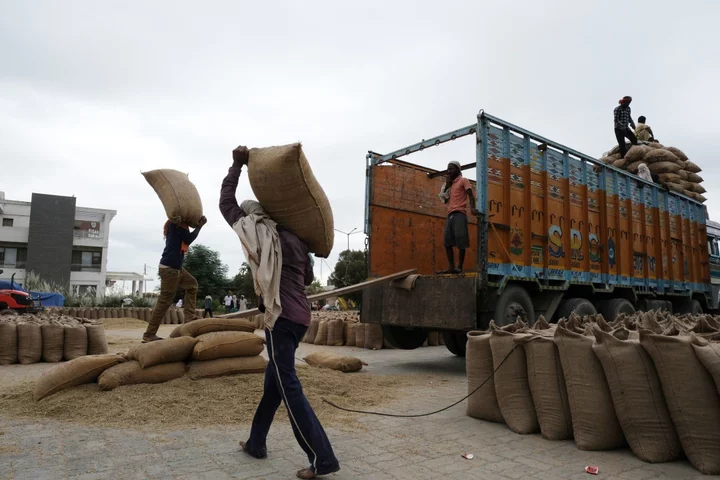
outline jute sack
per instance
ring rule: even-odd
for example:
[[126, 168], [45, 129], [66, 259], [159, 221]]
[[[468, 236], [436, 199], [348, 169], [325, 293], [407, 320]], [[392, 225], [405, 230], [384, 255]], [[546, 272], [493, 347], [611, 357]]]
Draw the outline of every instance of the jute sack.
[[39, 362], [42, 358], [42, 332], [40, 324], [30, 323], [18, 323], [17, 326], [18, 363], [23, 364], [31, 364]]
[[505, 423], [498, 404], [493, 375], [493, 364], [489, 333], [480, 331], [472, 331], [467, 334], [466, 361], [466, 368], [469, 394], [480, 388], [468, 398], [467, 409], [467, 415], [478, 419], [500, 423]]
[[242, 331], [251, 333], [255, 331], [254, 323], [246, 318], [207, 318], [193, 321], [183, 324], [180, 329], [181, 336], [189, 336], [196, 337], [203, 334], [220, 331]]
[[[653, 173], [658, 173], [656, 174], [665, 173], [675, 173], [683, 168], [676, 163], [665, 161], [661, 162], [653, 163], [648, 165], [649, 170]], [[653, 152], [658, 152], [663, 150], [653, 150]]]
[[8, 365], [17, 363], [18, 356], [17, 355], [17, 327], [15, 323], [3, 322], [0, 325], [0, 365]]
[[190, 357], [194, 347], [199, 340], [192, 337], [180, 337], [172, 339], [166, 339], [138, 345], [131, 347], [125, 356], [129, 360], [137, 360], [143, 368], [147, 368], [156, 365], [164, 363], [170, 363], [182, 361]]
[[669, 411], [684, 451], [688, 459], [696, 469], [705, 474], [720, 474], [720, 395], [711, 376], [697, 357], [689, 336], [669, 336], [653, 334], [646, 331], [640, 331], [640, 342], [652, 359], [658, 373]]
[[579, 450], [609, 450], [625, 446], [625, 439], [612, 403], [612, 398], [602, 365], [592, 350], [593, 339], [566, 329], [559, 324], [555, 331], [554, 341], [557, 345], [567, 389], [573, 427], [574, 438]]
[[184, 310], [180, 309], [179, 308], [176, 312], [179, 325], [180, 324], [182, 324], [186, 323], [185, 314]]
[[86, 329], [88, 338], [88, 355], [99, 355], [108, 353], [108, 345], [103, 324], [97, 325], [86, 325]]
[[360, 371], [363, 365], [368, 365], [357, 358], [349, 356], [342, 356], [327, 352], [315, 352], [303, 358], [309, 366], [321, 367], [341, 371], [346, 373]]
[[87, 355], [88, 339], [86, 329], [84, 325], [75, 326], [65, 325], [64, 328], [64, 353], [63, 358], [68, 361]]
[[706, 189], [701, 185], [698, 183], [688, 181], [687, 183], [686, 181], [686, 189], [696, 193], [701, 194], [706, 193]]
[[318, 325], [318, 330], [313, 343], [316, 345], [326, 345], [327, 343], [328, 324], [329, 320], [321, 320]]
[[638, 341], [629, 340], [623, 341], [608, 333], [595, 329], [594, 333], [596, 340], [592, 348], [602, 365], [611, 392], [613, 404], [626, 439], [632, 451], [640, 460], [651, 463], [668, 462], [676, 459], [682, 454], [682, 448], [665, 401], [661, 384], [651, 358]]
[[124, 385], [147, 384], [152, 384], [163, 383], [184, 376], [186, 369], [186, 364], [183, 362], [177, 362], [161, 364], [146, 368], [142, 368], [138, 361], [129, 361], [111, 367], [104, 371], [98, 378], [98, 386], [100, 391], [108, 391]]
[[305, 343], [314, 344], [315, 339], [319, 328], [320, 319], [313, 317], [304, 337], [303, 340]]
[[168, 219], [172, 222], [178, 224], [185, 223], [193, 228], [197, 227], [200, 219], [203, 215], [203, 210], [201, 198], [195, 186], [189, 179], [187, 174], [171, 169], [161, 169], [144, 172], [143, 176], [156, 192], [162, 203]]
[[377, 350], [382, 349], [383, 345], [383, 334], [381, 325], [377, 324], [365, 324], [365, 338], [364, 347], [368, 349]]
[[687, 161], [686, 164], [685, 169], [689, 172], [694, 173], [696, 174], [701, 172], [702, 170], [698, 165], [691, 161]]
[[677, 173], [664, 173], [658, 175], [659, 179], [662, 183], [676, 183], [681, 184], [682, 178], [680, 177], [682, 176]]
[[328, 321], [327, 342], [327, 346], [343, 346], [344, 342], [344, 330], [345, 324], [342, 319], [336, 319]]
[[701, 176], [695, 173], [690, 172], [686, 171], [682, 171], [686, 173], [685, 174], [686, 178], [683, 179], [685, 180], [697, 183], [701, 183], [705, 180]]
[[62, 361], [64, 353], [64, 325], [57, 323], [47, 323], [42, 325], [42, 361], [50, 363], [54, 363]]
[[174, 308], [170, 307], [172, 308], [169, 309], [170, 313], [171, 324], [180, 324], [179, 318], [178, 311]]
[[333, 214], [328, 198], [316, 179], [304, 154], [300, 143], [290, 145], [251, 149], [249, 153], [248, 174], [251, 187], [260, 204], [274, 220], [294, 233], [307, 244], [310, 251], [320, 257], [327, 257], [333, 248], [334, 238], [334, 227]]
[[361, 348], [365, 348], [365, 336], [366, 324], [362, 323], [357, 323], [356, 329], [355, 346]]
[[358, 322], [345, 322], [345, 346], [356, 346], [356, 331]]
[[641, 159], [650, 166], [651, 164], [658, 163], [667, 162], [671, 163], [678, 164], [681, 160], [670, 151], [666, 149], [652, 149], [645, 147], [646, 154]]
[[268, 362], [262, 356], [255, 356], [253, 357], [246, 357], [224, 358], [207, 361], [194, 361], [190, 363], [189, 374], [190, 378], [194, 380], [208, 378], [240, 374], [260, 373], [264, 373]]
[[624, 158], [630, 163], [642, 160], [649, 152], [654, 151], [649, 148], [643, 145], [633, 145], [627, 152]]
[[669, 151], [675, 155], [678, 158], [683, 161], [687, 161], [688, 157], [679, 149], [675, 147], [670, 146], [664, 148]]
[[531, 434], [539, 431], [539, 425], [528, 381], [527, 361], [523, 345], [515, 343], [514, 338], [519, 335], [524, 335], [504, 331], [494, 328], [494, 322], [491, 322], [491, 331], [490, 344], [495, 372], [494, 379], [497, 401], [505, 421], [509, 428], [518, 434]]
[[46, 372], [36, 381], [34, 391], [34, 399], [37, 401], [67, 388], [83, 384], [94, 382], [97, 378], [104, 370], [124, 361], [123, 355], [109, 355], [87, 356], [87, 355], [56, 366]]
[[694, 350], [697, 357], [712, 377], [715, 383], [719, 393], [720, 393], [720, 343], [711, 343], [693, 334], [691, 337], [691, 341]]
[[[564, 377], [557, 347], [554, 342], [552, 337], [546, 334], [518, 335], [514, 341], [523, 345], [527, 363], [528, 381], [542, 437], [551, 440], [565, 440], [573, 437], [572, 419]], [[541, 324], [537, 330], [549, 331]]]
[[253, 333], [245, 332], [230, 332], [213, 332], [201, 335], [197, 337], [198, 342], [195, 345], [192, 352], [192, 359], [205, 361], [221, 358], [255, 356], [260, 354], [264, 348], [264, 340]]

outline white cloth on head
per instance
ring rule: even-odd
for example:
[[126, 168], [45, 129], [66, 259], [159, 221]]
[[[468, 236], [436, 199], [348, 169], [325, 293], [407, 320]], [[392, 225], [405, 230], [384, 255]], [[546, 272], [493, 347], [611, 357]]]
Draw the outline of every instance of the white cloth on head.
[[652, 182], [652, 176], [650, 171], [646, 164], [642, 163], [638, 166], [638, 176], [643, 179], [647, 181]]
[[271, 330], [282, 312], [279, 292], [282, 267], [282, 251], [276, 224], [257, 201], [247, 200], [240, 205], [245, 214], [233, 225], [233, 229], [239, 238], [253, 276], [255, 293], [262, 297], [265, 308], [265, 325]]

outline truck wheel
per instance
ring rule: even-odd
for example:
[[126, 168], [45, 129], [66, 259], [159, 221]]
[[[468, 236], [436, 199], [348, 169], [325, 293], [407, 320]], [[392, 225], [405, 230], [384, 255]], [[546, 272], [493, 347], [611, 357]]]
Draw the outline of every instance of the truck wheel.
[[702, 306], [698, 300], [693, 299], [682, 303], [678, 309], [678, 314], [685, 314], [698, 315], [703, 313]]
[[556, 319], [568, 318], [573, 312], [582, 317], [588, 315], [593, 315], [597, 314], [597, 311], [593, 305], [589, 300], [582, 298], [572, 298], [561, 302], [556, 314]]
[[515, 322], [518, 316], [526, 323], [531, 324], [535, 321], [535, 316], [534, 307], [531, 298], [524, 287], [517, 285], [511, 285], [506, 288], [500, 296], [496, 303], [494, 315], [494, 321], [497, 326], [503, 326], [511, 324]]
[[410, 350], [415, 349], [421, 346], [427, 338], [427, 332], [423, 330], [413, 329], [407, 329], [402, 327], [382, 325], [382, 329], [384, 337], [392, 347], [397, 349]]
[[599, 312], [607, 322], [612, 322], [622, 313], [630, 315], [635, 314], [635, 309], [631, 302], [623, 298], [614, 298], [616, 299], [602, 300], [599, 304]]
[[466, 349], [467, 337], [465, 332], [447, 332], [442, 332], [445, 345], [448, 350], [455, 355], [462, 357], [466, 356]]

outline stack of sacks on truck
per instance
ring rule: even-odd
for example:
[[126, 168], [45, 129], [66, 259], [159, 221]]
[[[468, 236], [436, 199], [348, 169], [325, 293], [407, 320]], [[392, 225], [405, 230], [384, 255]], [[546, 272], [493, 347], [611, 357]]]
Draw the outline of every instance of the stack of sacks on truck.
[[468, 400], [467, 415], [484, 420], [507, 424], [513, 431], [523, 434], [538, 432], [549, 440], [574, 439], [579, 449], [594, 451], [621, 448], [627, 445], [640, 460], [653, 463], [673, 461], [685, 455], [696, 469], [707, 474], [720, 474], [720, 317], [705, 315], [677, 317], [667, 312], [647, 312], [621, 316], [609, 325], [600, 315], [581, 318], [574, 314], [552, 326], [542, 318], [531, 328], [519, 321], [509, 326], [497, 327], [492, 321], [488, 332], [473, 331], [468, 334], [467, 367], [469, 393], [479, 388]]
[[620, 158], [619, 147], [615, 146], [600, 159], [603, 163], [609, 164], [637, 175], [639, 165], [644, 162], [658, 182], [673, 191], [683, 194], [700, 202], [705, 202], [706, 198], [702, 194], [707, 192], [702, 185], [703, 179], [699, 174], [702, 170], [698, 165], [688, 159], [684, 152], [674, 147], [666, 147], [658, 143], [650, 142], [633, 146], [628, 144], [629, 149], [624, 158]]
[[109, 351], [103, 325], [96, 321], [73, 318], [53, 311], [46, 313], [17, 315], [13, 312], [0, 316], [0, 365], [37, 363], [41, 361], [51, 363], [70, 360], [87, 355], [105, 354]]

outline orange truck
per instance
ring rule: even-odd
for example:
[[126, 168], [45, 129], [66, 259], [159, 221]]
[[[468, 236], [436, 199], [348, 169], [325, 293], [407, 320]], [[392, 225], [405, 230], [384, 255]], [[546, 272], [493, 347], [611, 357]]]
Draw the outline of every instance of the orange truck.
[[[665, 309], [682, 313], [695, 313], [717, 309], [718, 293], [712, 289], [710, 267], [713, 239], [708, 237], [706, 208], [697, 201], [676, 193], [481, 111], [474, 124], [384, 155], [372, 151], [367, 154], [365, 232], [368, 237], [368, 264], [370, 278], [416, 268], [419, 276], [414, 283], [374, 285], [363, 292], [362, 322], [381, 324], [386, 340], [396, 348], [413, 349], [423, 345], [429, 331], [442, 331], [447, 348], [456, 355], [464, 355], [466, 331], [487, 328], [491, 319], [499, 326], [514, 322], [518, 316], [530, 324], [542, 315], [549, 321], [575, 313], [582, 315], [601, 313], [607, 320], [638, 310]], [[470, 245], [465, 262], [465, 273], [450, 276], [434, 273], [447, 267], [443, 237], [447, 209], [438, 197], [446, 173], [410, 163], [400, 158], [466, 136], [475, 137], [475, 158], [462, 165], [462, 170], [474, 169], [478, 216], [469, 218]]]

